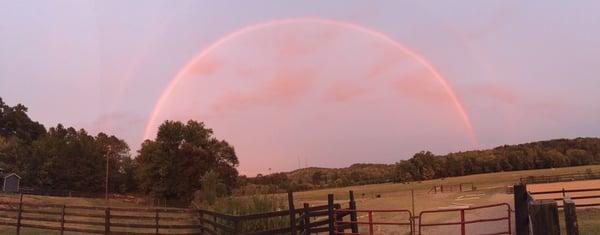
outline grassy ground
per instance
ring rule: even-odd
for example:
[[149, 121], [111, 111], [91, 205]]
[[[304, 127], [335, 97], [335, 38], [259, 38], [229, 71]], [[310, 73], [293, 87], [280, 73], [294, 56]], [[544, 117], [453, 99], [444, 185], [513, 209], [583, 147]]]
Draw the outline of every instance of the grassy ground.
[[[506, 187], [518, 182], [519, 178], [528, 176], [551, 175], [584, 172], [588, 169], [599, 171], [600, 165], [575, 167], [482, 174], [401, 184], [388, 183], [384, 184], [366, 185], [294, 193], [296, 208], [300, 207], [306, 202], [312, 205], [322, 205], [327, 203], [327, 194], [333, 193], [337, 202], [347, 207], [348, 191], [353, 190], [356, 198], [358, 209], [405, 209], [412, 210], [412, 203], [411, 190], [414, 190], [414, 211], [419, 212], [425, 210], [464, 206], [474, 206], [505, 202], [512, 206], [513, 195], [506, 193]], [[140, 207], [140, 205], [116, 200], [106, 201], [102, 199], [56, 197], [37, 196], [24, 196], [24, 202], [95, 206], [128, 207]], [[600, 210], [578, 210], [579, 222], [582, 234], [600, 234]], [[436, 194], [428, 192], [434, 185], [455, 185], [460, 183], [473, 183], [477, 187], [477, 191], [467, 192], [449, 192]], [[467, 234], [482, 232], [492, 232], [506, 230], [506, 222], [493, 222], [485, 224], [475, 224], [467, 226]], [[506, 209], [500, 208], [466, 212], [466, 219], [498, 217], [507, 215]], [[372, 215], [374, 221], [387, 222], [407, 221], [408, 217], [405, 213], [376, 213]], [[458, 221], [459, 215], [456, 211], [448, 213], [424, 216], [424, 222], [449, 222]], [[408, 231], [408, 227], [396, 226], [374, 226], [377, 234], [404, 234]], [[454, 234], [458, 232], [457, 225], [425, 229], [423, 234]], [[50, 231], [31, 229], [23, 229], [21, 234], [55, 234]], [[0, 195], [0, 201], [18, 201], [18, 195]], [[11, 227], [0, 226], [0, 234], [14, 234], [15, 230]], [[367, 220], [367, 214], [359, 214], [359, 220]], [[365, 232], [367, 228], [361, 226], [361, 232]]]
[[[407, 184], [396, 184], [392, 183], [356, 186], [294, 193], [296, 207], [302, 206], [302, 203], [307, 202], [313, 205], [327, 204], [327, 194], [333, 193], [337, 202], [347, 207], [348, 190], [354, 191], [358, 209], [407, 209], [412, 210], [411, 190], [414, 190], [414, 199], [415, 209], [417, 213], [424, 210], [440, 209], [464, 205], [469, 206], [483, 205], [499, 203], [507, 203], [513, 208], [513, 195], [506, 192], [506, 187], [518, 182], [520, 177], [550, 175], [584, 172], [588, 169], [599, 172], [600, 165], [584, 166], [563, 168], [505, 172], [473, 175], [424, 181]], [[440, 194], [428, 193], [434, 185], [454, 185], [461, 183], [474, 183], [477, 188], [474, 192], [452, 192]], [[430, 215], [426, 218], [428, 222], [439, 222], [458, 221], [459, 215], [456, 211], [442, 214]], [[485, 224], [475, 224], [467, 227], [467, 231], [477, 231], [482, 228], [486, 229], [495, 228], [499, 231], [507, 229], [506, 222], [493, 222]], [[505, 216], [507, 211], [497, 207], [495, 211], [467, 212], [467, 220], [477, 216], [492, 217]], [[405, 220], [407, 216], [399, 214], [387, 214], [381, 213], [373, 216], [375, 221], [389, 222]], [[377, 228], [383, 233], [390, 234], [402, 234], [407, 230], [400, 228], [388, 228], [391, 226], [382, 226]], [[426, 234], [437, 233], [457, 233], [457, 226], [447, 226], [443, 230], [425, 229]], [[585, 215], [588, 221], [600, 221], [600, 215], [593, 214]], [[581, 221], [582, 229], [586, 229], [591, 222]], [[361, 219], [366, 220], [366, 216]]]

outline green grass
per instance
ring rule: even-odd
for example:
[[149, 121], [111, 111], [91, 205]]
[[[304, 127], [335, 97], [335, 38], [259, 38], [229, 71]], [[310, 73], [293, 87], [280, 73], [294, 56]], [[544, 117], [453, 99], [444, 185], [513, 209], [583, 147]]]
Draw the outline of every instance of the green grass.
[[[577, 208], [577, 217], [580, 235], [593, 235], [600, 234], [600, 209], [596, 208]], [[561, 234], [566, 234], [564, 223], [564, 214], [561, 209], [559, 212], [559, 220], [561, 224]]]

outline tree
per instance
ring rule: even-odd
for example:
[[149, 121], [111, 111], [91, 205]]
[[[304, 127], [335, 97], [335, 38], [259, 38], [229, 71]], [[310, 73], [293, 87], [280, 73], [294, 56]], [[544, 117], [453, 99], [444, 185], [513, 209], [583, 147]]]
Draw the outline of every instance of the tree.
[[105, 159], [102, 164], [104, 169], [106, 169], [106, 158], [108, 158], [109, 170], [109, 192], [117, 192], [122, 193], [129, 192], [135, 189], [135, 183], [133, 171], [135, 167], [134, 163], [130, 157], [130, 149], [126, 142], [114, 136], [109, 136], [106, 134], [101, 132], [94, 138], [101, 154]]
[[166, 121], [160, 126], [155, 140], [147, 140], [143, 143], [136, 161], [137, 165], [136, 176], [140, 190], [157, 198], [178, 199], [187, 201], [191, 199], [194, 191], [202, 188], [202, 182], [198, 180], [210, 170], [216, 172], [228, 193], [235, 186], [238, 175], [236, 168], [239, 163], [233, 147], [227, 141], [215, 139], [211, 129], [205, 127], [203, 123], [190, 120], [185, 124], [180, 122]]
[[321, 184], [321, 178], [323, 173], [320, 171], [318, 170], [314, 172], [312, 176], [312, 181], [313, 185], [318, 186]]
[[45, 134], [46, 130], [45, 130], [44, 126], [37, 122], [32, 121], [27, 114], [28, 108], [21, 104], [16, 104], [18, 105], [12, 107], [4, 103], [0, 96], [0, 136], [7, 137], [15, 137], [21, 140], [26, 143], [30, 143]]

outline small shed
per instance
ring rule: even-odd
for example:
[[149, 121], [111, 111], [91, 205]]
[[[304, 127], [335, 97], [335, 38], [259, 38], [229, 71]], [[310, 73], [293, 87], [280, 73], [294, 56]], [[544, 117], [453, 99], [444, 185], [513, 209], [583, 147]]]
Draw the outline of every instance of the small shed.
[[20, 181], [21, 177], [14, 173], [5, 173], [1, 168], [0, 170], [0, 178], [2, 181], [2, 191], [7, 192], [19, 192], [20, 190]]

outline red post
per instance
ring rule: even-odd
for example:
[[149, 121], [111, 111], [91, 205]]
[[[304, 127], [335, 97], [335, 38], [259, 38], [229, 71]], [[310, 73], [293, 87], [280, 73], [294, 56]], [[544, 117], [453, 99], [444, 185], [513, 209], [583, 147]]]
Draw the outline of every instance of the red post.
[[374, 234], [373, 227], [372, 212], [373, 211], [369, 211], [368, 213], [369, 225], [369, 234], [372, 235]]
[[465, 235], [465, 218], [464, 209], [462, 209], [460, 210], [461, 224], [461, 235]]

